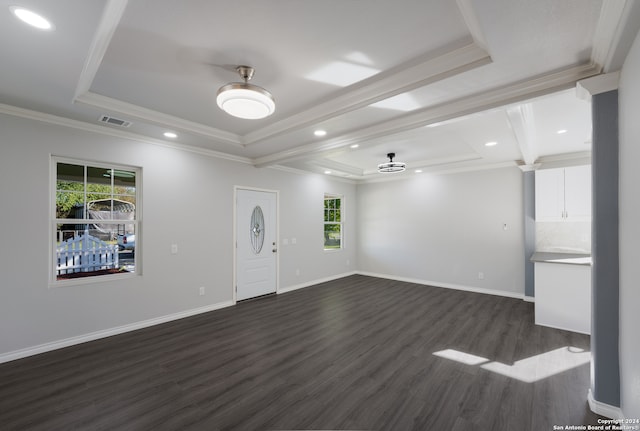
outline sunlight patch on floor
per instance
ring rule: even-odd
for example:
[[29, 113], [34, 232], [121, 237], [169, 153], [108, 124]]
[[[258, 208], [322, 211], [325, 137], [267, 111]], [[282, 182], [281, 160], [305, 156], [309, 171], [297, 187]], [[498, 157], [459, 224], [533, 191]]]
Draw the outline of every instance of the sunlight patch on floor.
[[453, 349], [445, 350], [433, 353], [434, 355], [466, 364], [467, 365], [477, 365], [489, 362], [489, 359], [458, 351]]
[[520, 360], [511, 365], [493, 361], [474, 355], [450, 349], [445, 350], [433, 353], [434, 355], [459, 362], [467, 365], [474, 366], [478, 365], [483, 369], [528, 383], [532, 383], [586, 364], [590, 362], [591, 356], [590, 352], [579, 348], [567, 346]]

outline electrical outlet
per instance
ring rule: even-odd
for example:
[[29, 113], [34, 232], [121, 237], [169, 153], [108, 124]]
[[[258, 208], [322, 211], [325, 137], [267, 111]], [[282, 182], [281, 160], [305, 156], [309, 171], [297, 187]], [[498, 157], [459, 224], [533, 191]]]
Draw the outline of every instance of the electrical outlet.
[[478, 275], [478, 279], [483, 280], [484, 278], [484, 274], [483, 272], [479, 272]]
[[299, 276], [300, 274], [300, 269], [296, 269], [295, 274], [296, 272], [296, 276]]
[[205, 294], [205, 288], [206, 287], [203, 286], [199, 287], [199, 295], [201, 295], [201, 296]]
[[171, 244], [171, 249], [170, 247], [171, 253], [172, 254], [177, 254], [178, 252], [178, 244]]

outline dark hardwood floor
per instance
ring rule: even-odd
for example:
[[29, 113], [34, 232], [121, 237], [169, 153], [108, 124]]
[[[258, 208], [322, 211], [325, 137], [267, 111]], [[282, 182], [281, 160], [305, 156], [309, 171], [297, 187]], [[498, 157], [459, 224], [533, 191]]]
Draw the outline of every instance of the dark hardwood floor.
[[542, 431], [553, 430], [553, 425], [597, 424], [597, 416], [589, 411], [586, 400], [589, 383], [589, 363], [529, 382], [435, 354], [445, 350], [461, 352], [508, 365], [565, 347], [589, 350], [589, 336], [535, 326], [532, 304], [515, 299], [443, 289], [360, 276], [351, 277], [276, 296], [241, 303], [233, 307], [0, 365], [0, 430], [304, 430], [308, 429]]

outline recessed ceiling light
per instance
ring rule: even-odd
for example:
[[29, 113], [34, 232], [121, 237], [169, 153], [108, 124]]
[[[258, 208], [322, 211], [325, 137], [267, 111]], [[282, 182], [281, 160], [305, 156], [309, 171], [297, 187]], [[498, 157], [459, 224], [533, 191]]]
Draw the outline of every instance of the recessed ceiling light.
[[319, 130], [315, 130], [314, 133], [315, 136], [320, 137], [326, 136], [327, 132], [325, 130], [317, 129]]
[[485, 143], [485, 146], [489, 147], [496, 146], [498, 142], [492, 141], [490, 142]]
[[42, 16], [32, 11], [19, 6], [10, 6], [10, 9], [13, 14], [22, 21], [29, 25], [38, 29], [45, 30], [53, 30], [54, 28], [53, 24], [48, 20]]
[[324, 174], [328, 174], [327, 175], [332, 173], [333, 172], [329, 170], [325, 170], [324, 173]]
[[417, 173], [421, 173], [424, 172], [420, 169], [417, 169], [413, 172]]
[[565, 129], [560, 129], [562, 130], [558, 130], [557, 133], [558, 134], [562, 134], [567, 133], [567, 130]]
[[359, 147], [359, 144], [354, 144], [350, 146], [350, 148], [355, 149]]
[[173, 132], [164, 132], [163, 135], [168, 138], [175, 139], [173, 138], [177, 138], [177, 134]]

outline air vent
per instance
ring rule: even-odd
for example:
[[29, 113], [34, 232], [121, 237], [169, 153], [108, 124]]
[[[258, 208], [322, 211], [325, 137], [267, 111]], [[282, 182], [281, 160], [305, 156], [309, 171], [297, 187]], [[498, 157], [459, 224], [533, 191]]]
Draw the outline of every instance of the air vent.
[[106, 115], [102, 115], [99, 119], [99, 121], [108, 124], [120, 127], [129, 127], [132, 123], [132, 122], [120, 119]]

